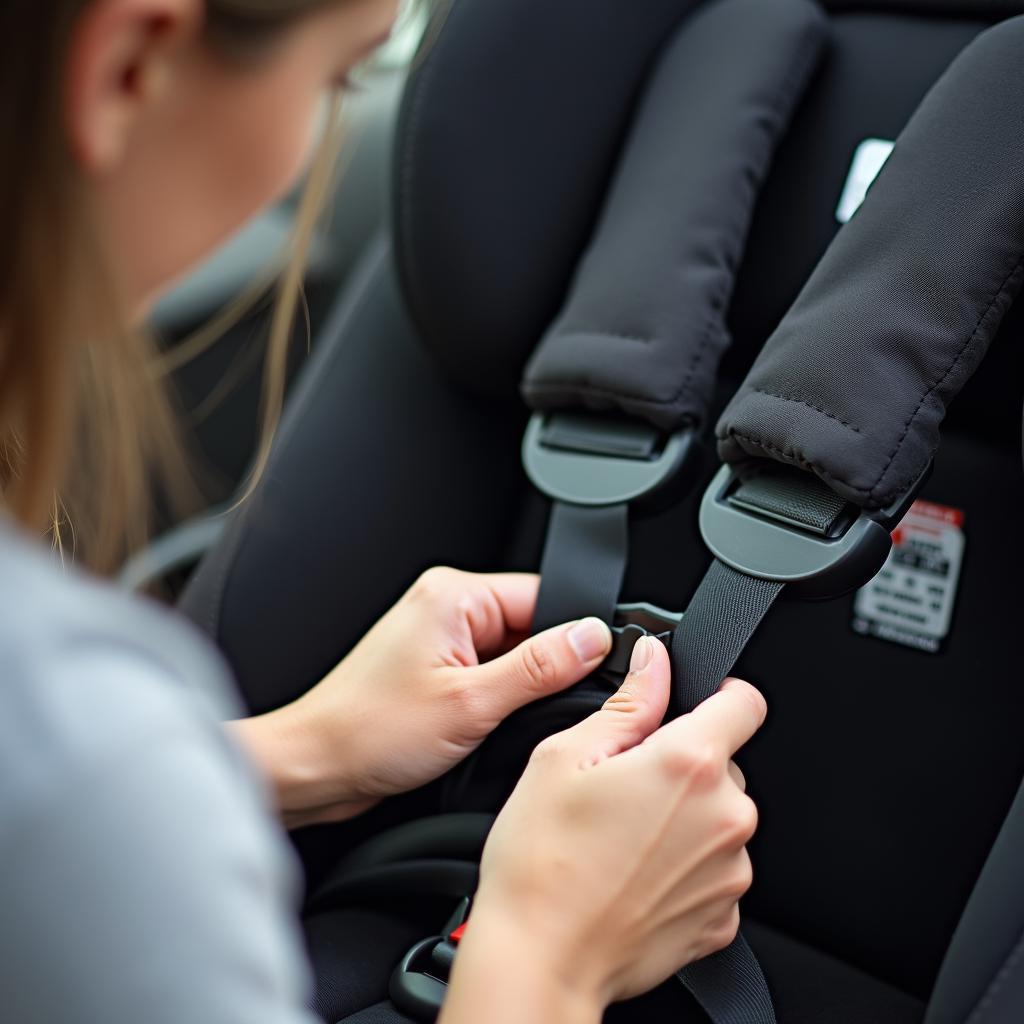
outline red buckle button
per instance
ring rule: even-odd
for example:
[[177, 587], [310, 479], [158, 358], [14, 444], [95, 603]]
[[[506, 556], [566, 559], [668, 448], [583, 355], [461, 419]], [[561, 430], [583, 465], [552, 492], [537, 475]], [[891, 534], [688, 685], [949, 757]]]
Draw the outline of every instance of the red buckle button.
[[467, 926], [467, 922], [465, 922], [457, 927], [449, 936], [449, 941], [457, 944], [462, 938], [465, 932]]

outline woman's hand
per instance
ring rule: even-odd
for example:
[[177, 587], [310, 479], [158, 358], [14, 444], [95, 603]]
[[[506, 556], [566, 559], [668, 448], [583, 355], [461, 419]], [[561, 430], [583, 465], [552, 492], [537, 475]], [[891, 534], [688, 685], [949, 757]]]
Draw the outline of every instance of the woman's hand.
[[441, 568], [427, 571], [337, 667], [320, 684], [291, 705], [267, 715], [233, 724], [236, 732], [273, 781], [285, 820], [291, 827], [352, 817], [388, 796], [413, 789], [441, 776], [475, 749], [502, 720], [519, 707], [576, 683], [596, 668], [610, 650], [611, 637], [607, 625], [595, 618], [556, 628], [527, 639], [540, 585], [537, 576], [518, 574], [477, 575]]
[[482, 862], [480, 887], [458, 955], [442, 1023], [523, 1021], [596, 1024], [608, 1003], [648, 991], [682, 966], [726, 946], [738, 932], [738, 901], [751, 883], [751, 865], [744, 846], [754, 833], [758, 816], [731, 755], [761, 727], [767, 710], [762, 696], [746, 682], [728, 679], [719, 692], [690, 713], [659, 729], [668, 702], [670, 671], [667, 652], [659, 642], [644, 638], [634, 649], [634, 670], [603, 709], [579, 725], [542, 742], [490, 835]]

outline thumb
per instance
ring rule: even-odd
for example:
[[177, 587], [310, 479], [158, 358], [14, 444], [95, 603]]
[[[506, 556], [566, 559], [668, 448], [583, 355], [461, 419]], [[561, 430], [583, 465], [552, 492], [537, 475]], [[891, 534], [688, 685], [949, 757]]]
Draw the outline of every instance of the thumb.
[[591, 762], [614, 756], [639, 744], [660, 727], [668, 706], [671, 682], [671, 662], [665, 645], [653, 637], [646, 636], [639, 639], [633, 649], [630, 671], [619, 690], [608, 699], [600, 710], [569, 731], [574, 748], [581, 749]]
[[611, 630], [600, 618], [586, 618], [578, 622], [550, 629], [531, 637], [506, 654], [470, 670], [474, 675], [474, 688], [489, 695], [494, 700], [494, 713], [503, 718], [524, 705], [567, 688], [593, 672], [610, 652], [612, 641]]

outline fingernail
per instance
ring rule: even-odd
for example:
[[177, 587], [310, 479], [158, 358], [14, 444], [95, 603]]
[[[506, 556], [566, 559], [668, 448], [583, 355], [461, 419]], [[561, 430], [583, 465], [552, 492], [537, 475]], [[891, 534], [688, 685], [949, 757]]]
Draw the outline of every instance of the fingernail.
[[607, 654], [611, 646], [611, 634], [607, 625], [601, 620], [597, 618], [586, 618], [575, 624], [571, 629], [568, 635], [568, 640], [581, 662], [590, 662]]
[[653, 649], [651, 641], [649, 637], [644, 636], [637, 640], [633, 648], [631, 656], [630, 667], [630, 672], [639, 672], [645, 669], [650, 662], [653, 656]]

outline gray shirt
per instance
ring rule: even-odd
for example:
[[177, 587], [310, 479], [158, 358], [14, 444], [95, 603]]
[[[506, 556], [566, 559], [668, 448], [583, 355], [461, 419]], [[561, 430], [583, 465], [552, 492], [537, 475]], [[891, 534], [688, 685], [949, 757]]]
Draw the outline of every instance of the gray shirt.
[[59, 567], [50, 555], [0, 522], [0, 1019], [18, 1024], [84, 1022], [147, 1024], [309, 1024], [313, 1017], [303, 1008], [308, 984], [294, 912], [296, 872], [287, 844], [270, 816], [265, 793], [219, 723], [238, 711], [224, 666], [200, 636], [169, 613]]

